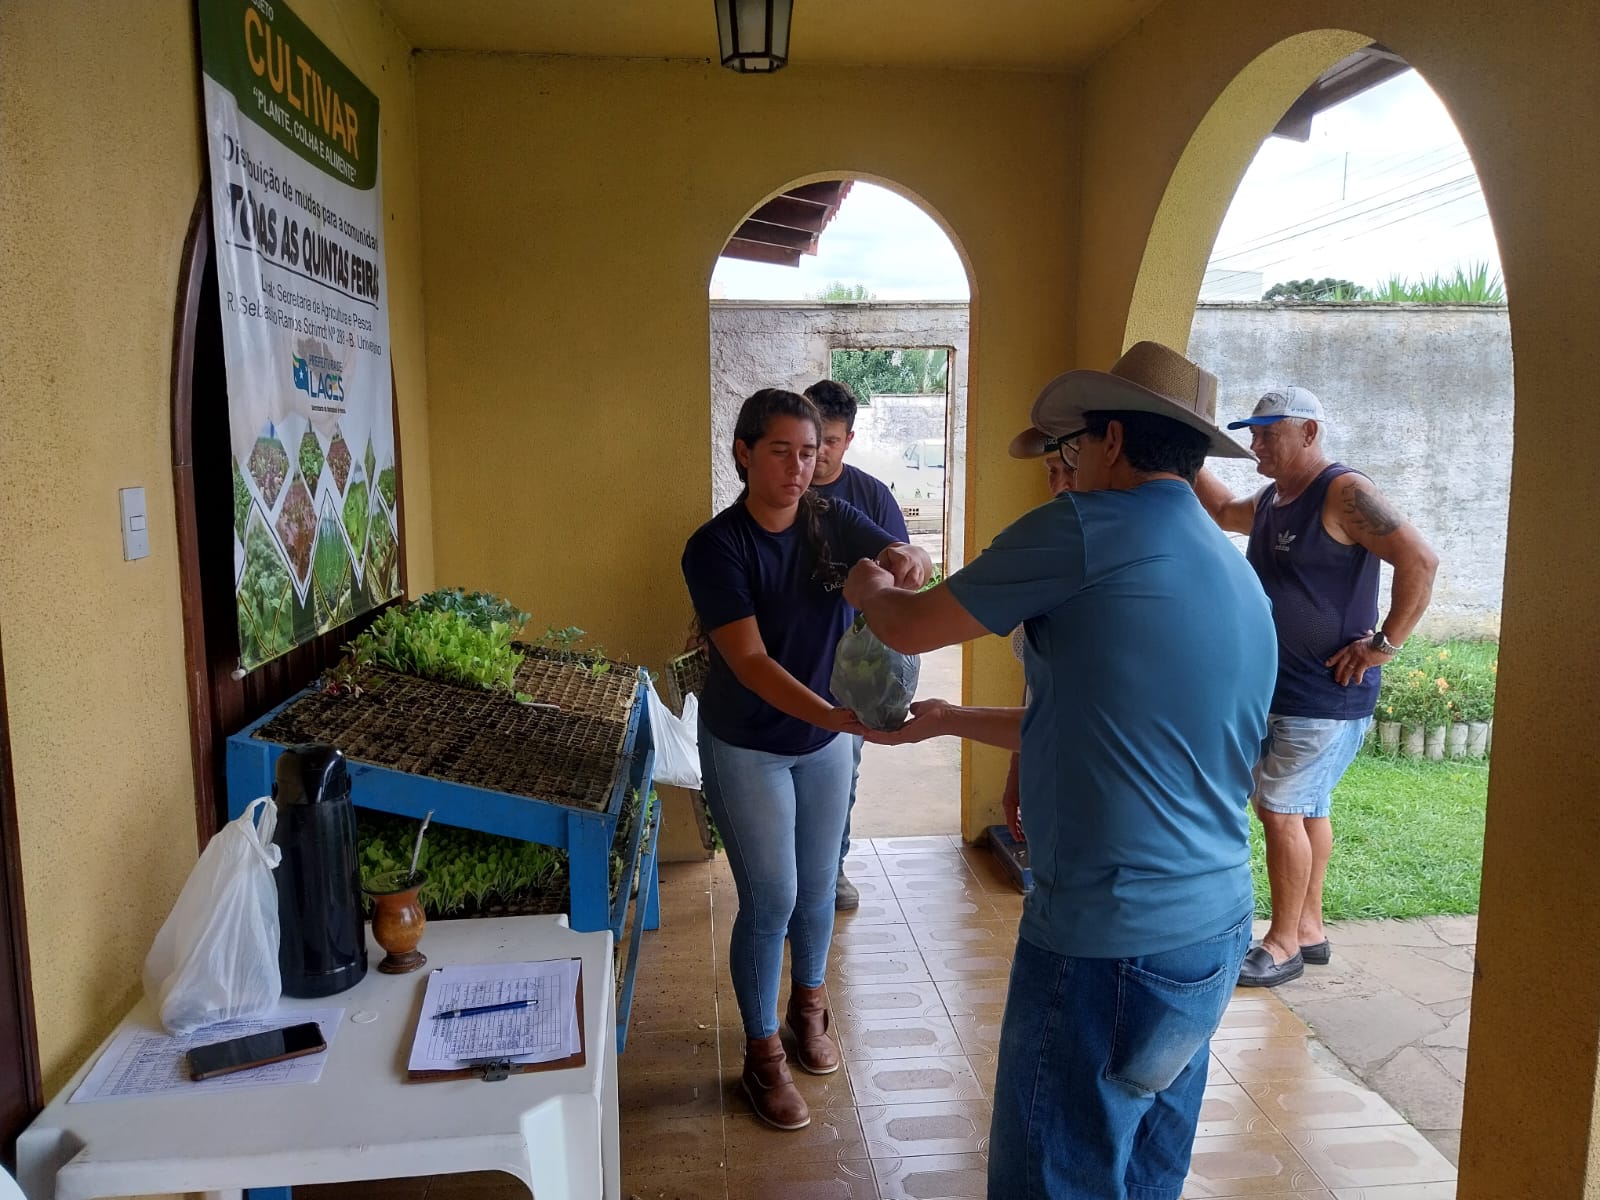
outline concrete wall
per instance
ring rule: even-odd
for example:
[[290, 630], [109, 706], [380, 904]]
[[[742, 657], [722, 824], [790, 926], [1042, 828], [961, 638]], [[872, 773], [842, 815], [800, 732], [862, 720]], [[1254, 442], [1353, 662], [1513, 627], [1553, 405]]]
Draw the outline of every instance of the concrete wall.
[[[1329, 410], [1329, 454], [1369, 474], [1439, 551], [1443, 562], [1423, 631], [1431, 636], [1498, 636], [1504, 568], [1512, 419], [1512, 368], [1508, 310], [1477, 307], [1223, 304], [1198, 306], [1188, 352], [1220, 378], [1219, 412], [1224, 422], [1246, 414], [1260, 395], [1274, 385], [1297, 383], [1317, 393]], [[831, 348], [949, 345], [958, 347], [952, 379], [958, 447], [965, 429], [965, 304], [836, 305], [717, 301], [712, 303], [712, 512], [726, 506], [740, 489], [728, 447], [741, 400], [762, 386], [801, 388], [826, 373]], [[908, 440], [943, 434], [938, 402], [885, 396], [858, 416], [854, 451], [896, 453]], [[1250, 465], [1219, 462], [1213, 468], [1241, 495], [1265, 484]], [[1385, 568], [1382, 606], [1386, 609], [1390, 573]], [[946, 477], [960, 481], [959, 464]]]
[[[1259, 396], [1274, 385], [1299, 384], [1317, 393], [1329, 413], [1328, 455], [1368, 474], [1439, 552], [1441, 563], [1433, 598], [1420, 630], [1434, 636], [1498, 636], [1510, 485], [1513, 405], [1509, 316], [1504, 308], [1411, 306], [1202, 305], [1194, 315], [1188, 354], [1219, 377], [1219, 419], [1224, 422], [1246, 416]], [[1265, 484], [1250, 464], [1218, 461], [1213, 469], [1241, 495]], [[1386, 567], [1380, 612], [1386, 611], [1390, 571]]]
[[[949, 371], [951, 443], [956, 450], [945, 474], [948, 495], [947, 558], [953, 565], [961, 562], [965, 515], [964, 474], [967, 426], [968, 305], [963, 302], [833, 304], [756, 301], [712, 301], [711, 306], [711, 413], [712, 513], [726, 507], [741, 490], [731, 455], [734, 424], [742, 401], [761, 387], [783, 387], [798, 391], [829, 374], [832, 350], [946, 347], [953, 350]], [[896, 455], [911, 438], [945, 436], [943, 406], [914, 397], [885, 398], [859, 414], [854, 450]]]
[[945, 438], [948, 401], [946, 394], [879, 394], [872, 397], [870, 403], [858, 409], [851, 452], [866, 451], [881, 455], [892, 454], [898, 457], [908, 443], [929, 438], [940, 439]]

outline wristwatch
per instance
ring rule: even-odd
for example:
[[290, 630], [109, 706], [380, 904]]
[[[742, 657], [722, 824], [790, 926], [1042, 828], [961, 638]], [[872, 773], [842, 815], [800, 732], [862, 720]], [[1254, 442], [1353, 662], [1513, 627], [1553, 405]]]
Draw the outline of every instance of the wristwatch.
[[1374, 651], [1391, 656], [1398, 655], [1403, 647], [1403, 643], [1399, 645], [1395, 645], [1389, 642], [1384, 632], [1380, 629], [1373, 636], [1369, 644]]

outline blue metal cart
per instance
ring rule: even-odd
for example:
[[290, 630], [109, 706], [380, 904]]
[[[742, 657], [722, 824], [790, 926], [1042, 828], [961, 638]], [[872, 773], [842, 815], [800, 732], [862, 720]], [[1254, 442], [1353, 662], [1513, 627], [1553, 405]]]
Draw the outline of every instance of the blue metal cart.
[[[643, 932], [659, 927], [658, 849], [660, 813], [647, 820], [654, 765], [654, 746], [645, 698], [649, 678], [640, 673], [608, 799], [603, 809], [590, 810], [428, 777], [355, 760], [349, 761], [354, 804], [420, 820], [430, 809], [441, 823], [548, 845], [567, 851], [570, 888], [570, 926], [581, 933], [610, 928], [618, 953], [627, 952], [617, 1010], [618, 1053], [624, 1050]], [[227, 790], [230, 817], [237, 817], [253, 799], [271, 793], [275, 762], [286, 746], [254, 737], [256, 730], [316, 690], [307, 688], [227, 739]], [[624, 870], [616, 898], [610, 897], [610, 853], [629, 793], [638, 795], [638, 814], [624, 858]], [[631, 899], [635, 913], [625, 948], [624, 931]], [[638, 874], [637, 899], [631, 885]]]

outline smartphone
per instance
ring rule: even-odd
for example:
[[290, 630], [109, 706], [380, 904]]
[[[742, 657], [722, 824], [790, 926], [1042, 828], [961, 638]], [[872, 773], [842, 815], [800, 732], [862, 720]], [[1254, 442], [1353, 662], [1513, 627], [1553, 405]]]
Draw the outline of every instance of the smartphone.
[[276, 1062], [317, 1053], [326, 1050], [326, 1043], [317, 1024], [310, 1022], [193, 1048], [188, 1052], [187, 1059], [192, 1080], [199, 1081]]

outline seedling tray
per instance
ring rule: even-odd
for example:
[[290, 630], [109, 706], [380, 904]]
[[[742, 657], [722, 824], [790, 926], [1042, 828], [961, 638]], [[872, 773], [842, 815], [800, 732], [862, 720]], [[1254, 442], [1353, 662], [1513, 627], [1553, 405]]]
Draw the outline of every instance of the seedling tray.
[[[354, 804], [419, 820], [432, 809], [435, 821], [561, 848], [567, 852], [571, 928], [582, 933], [609, 928], [620, 948], [634, 872], [641, 874], [633, 937], [659, 924], [655, 822], [648, 838], [642, 819], [629, 832], [619, 895], [611, 897], [609, 860], [628, 792], [636, 790], [642, 807], [653, 783], [654, 750], [644, 688], [636, 669], [623, 666], [591, 679], [589, 691], [562, 672], [543, 673], [570, 689], [561, 694], [552, 683], [545, 695], [566, 695], [569, 705], [618, 712], [611, 691], [620, 683], [630, 700], [620, 719], [597, 712], [535, 710], [504, 697], [386, 672], [375, 672], [361, 696], [329, 696], [314, 688], [301, 692], [227, 739], [227, 787], [230, 815], [238, 816], [254, 798], [271, 793], [276, 758], [291, 744], [315, 739], [340, 747], [349, 761]], [[637, 956], [631, 953], [623, 995], [630, 1001]], [[618, 1008], [618, 1047], [625, 1042], [628, 1012]]]
[[570, 663], [541, 663], [531, 668], [526, 660], [518, 675], [519, 688], [532, 696], [534, 705], [520, 704], [507, 694], [451, 685], [379, 669], [366, 670], [359, 678], [360, 694], [333, 694], [307, 689], [251, 728], [252, 737], [285, 745], [316, 741], [339, 746], [347, 758], [408, 773], [591, 810], [604, 809], [613, 791], [640, 679], [636, 670], [619, 671], [585, 682], [575, 677], [589, 672]]

